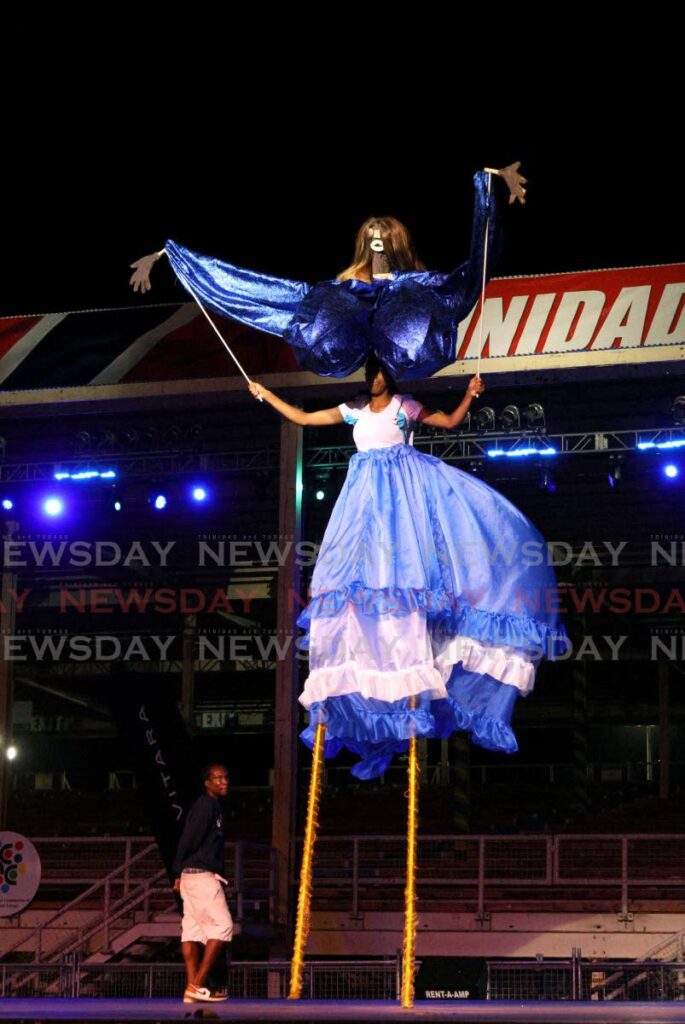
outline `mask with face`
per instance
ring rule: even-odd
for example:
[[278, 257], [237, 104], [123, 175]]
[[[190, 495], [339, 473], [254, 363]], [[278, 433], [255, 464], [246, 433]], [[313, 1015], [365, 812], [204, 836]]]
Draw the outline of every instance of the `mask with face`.
[[372, 260], [371, 271], [373, 276], [375, 276], [392, 273], [394, 268], [391, 261], [386, 252], [384, 242], [382, 238], [380, 227], [374, 227], [371, 231], [371, 238], [370, 247], [372, 254]]

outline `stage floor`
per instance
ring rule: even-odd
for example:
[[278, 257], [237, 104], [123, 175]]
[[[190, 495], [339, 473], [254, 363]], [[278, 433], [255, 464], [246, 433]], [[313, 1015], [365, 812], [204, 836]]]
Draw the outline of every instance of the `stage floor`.
[[53, 1020], [68, 1021], [88, 1020], [109, 1022], [126, 1021], [249, 1021], [253, 1024], [271, 1021], [309, 1022], [316, 1021], [373, 1021], [384, 1022], [407, 1021], [510, 1022], [541, 1022], [575, 1024], [586, 1022], [640, 1022], [644, 1024], [683, 1021], [685, 1017], [685, 1002], [528, 1002], [462, 1001], [419, 1002], [411, 1009], [402, 1009], [397, 1003], [384, 1002], [278, 1001], [237, 1000], [219, 1004], [184, 1004], [181, 1000], [39, 999], [23, 999], [7, 998], [0, 1000], [0, 1020], [33, 1022]]

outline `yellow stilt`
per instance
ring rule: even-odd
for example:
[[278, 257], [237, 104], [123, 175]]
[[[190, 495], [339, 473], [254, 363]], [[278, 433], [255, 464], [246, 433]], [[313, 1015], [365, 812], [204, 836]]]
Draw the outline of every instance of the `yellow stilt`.
[[323, 772], [323, 757], [326, 726], [320, 722], [316, 730], [313, 754], [304, 842], [300, 875], [295, 936], [291, 968], [289, 999], [299, 999], [301, 995], [304, 955], [309, 932], [314, 848], [318, 827], [318, 814], [321, 784]]
[[417, 833], [418, 827], [418, 778], [419, 772], [416, 737], [409, 739], [407, 851], [405, 902], [405, 917], [403, 947], [403, 963], [401, 985], [401, 1006], [410, 1009], [414, 1004], [414, 986], [417, 919], [416, 906]]

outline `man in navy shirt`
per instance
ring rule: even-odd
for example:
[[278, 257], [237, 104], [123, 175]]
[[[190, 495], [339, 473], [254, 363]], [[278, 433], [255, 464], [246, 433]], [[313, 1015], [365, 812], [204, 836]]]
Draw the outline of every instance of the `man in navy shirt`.
[[[184, 1002], [217, 1002], [227, 999], [227, 992], [212, 991], [205, 983], [211, 969], [218, 959], [226, 942], [232, 940], [233, 924], [222, 887], [224, 867], [224, 837], [222, 813], [218, 798], [227, 796], [229, 782], [226, 766], [214, 763], [206, 766], [202, 773], [205, 791], [189, 809], [173, 866], [174, 890], [180, 893], [183, 903], [181, 946], [187, 977]], [[204, 945], [204, 953], [200, 959], [200, 945]]]

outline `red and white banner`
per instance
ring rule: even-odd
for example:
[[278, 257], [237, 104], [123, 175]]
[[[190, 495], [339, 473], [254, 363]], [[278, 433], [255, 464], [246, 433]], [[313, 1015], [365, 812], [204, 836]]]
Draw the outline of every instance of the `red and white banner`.
[[[483, 357], [513, 357], [592, 352], [614, 349], [631, 350], [685, 344], [685, 264], [666, 265], [492, 280], [488, 286], [483, 314]], [[480, 311], [478, 305], [461, 326], [458, 359], [476, 358], [481, 338]]]
[[[483, 314], [482, 346], [488, 373], [519, 368], [655, 362], [682, 358], [685, 341], [685, 263], [491, 280], [488, 286]], [[194, 303], [166, 306], [145, 305], [124, 309], [0, 318], [0, 390], [15, 391], [77, 386], [231, 377], [238, 372]], [[282, 340], [230, 321], [223, 321], [222, 332], [250, 374], [290, 374], [298, 370], [292, 351]], [[459, 327], [458, 360], [477, 359], [481, 342], [480, 303]], [[449, 367], [439, 376], [451, 374]]]

